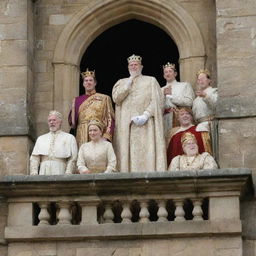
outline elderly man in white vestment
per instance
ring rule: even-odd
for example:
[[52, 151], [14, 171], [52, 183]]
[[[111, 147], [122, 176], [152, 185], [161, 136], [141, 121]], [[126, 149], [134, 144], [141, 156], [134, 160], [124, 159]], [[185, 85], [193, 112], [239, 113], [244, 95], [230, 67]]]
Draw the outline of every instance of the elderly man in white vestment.
[[32, 154], [30, 158], [30, 175], [51, 175], [72, 174], [75, 170], [77, 155], [77, 147], [76, 140], [74, 136], [61, 130], [62, 117], [60, 113], [56, 111], [50, 111], [48, 118], [48, 123], [50, 132], [46, 134], [39, 136], [34, 147]]
[[176, 68], [174, 64], [168, 62], [167, 64], [163, 65], [163, 75], [166, 81], [166, 86], [162, 87], [162, 91], [164, 95], [165, 102], [164, 121], [164, 127], [165, 135], [168, 135], [171, 128], [179, 126], [177, 119], [177, 110], [183, 107], [188, 107], [192, 108], [192, 104], [195, 96], [193, 89], [190, 83], [186, 82], [177, 82], [176, 78], [177, 74]]
[[151, 76], [145, 76], [141, 74], [143, 67], [141, 63], [142, 58], [139, 56], [133, 55], [128, 58], [128, 66], [130, 77], [118, 80], [113, 88], [112, 94], [113, 100], [115, 103], [115, 111], [116, 129], [114, 135], [114, 147], [117, 157], [118, 170], [121, 172], [138, 172], [161, 171], [166, 171], [166, 163], [165, 142], [163, 132], [163, 99], [160, 86], [155, 78]]

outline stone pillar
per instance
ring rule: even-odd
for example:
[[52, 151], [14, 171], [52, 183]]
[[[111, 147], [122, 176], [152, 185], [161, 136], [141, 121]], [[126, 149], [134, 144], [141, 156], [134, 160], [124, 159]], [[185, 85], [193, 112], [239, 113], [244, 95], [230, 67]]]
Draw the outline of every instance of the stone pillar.
[[209, 198], [209, 219], [212, 220], [226, 220], [224, 219], [239, 220], [240, 218], [240, 206], [239, 197], [237, 196], [229, 196], [225, 197], [213, 197]]
[[8, 218], [7, 225], [10, 226], [29, 226], [31, 227], [33, 223], [33, 208], [32, 203], [14, 202], [10, 202], [8, 205]]
[[1, 107], [0, 116], [0, 138], [0, 174], [27, 174], [28, 166], [28, 156], [30, 152], [31, 144], [30, 137], [32, 133], [32, 116], [30, 112], [32, 110], [31, 106], [33, 79], [33, 4], [31, 0], [8, 1], [4, 0], [5, 4], [1, 4], [0, 9], [1, 24], [0, 29], [0, 89], [0, 103]]
[[205, 67], [205, 56], [195, 56], [197, 57], [182, 58], [181, 57], [179, 61], [180, 63], [180, 79], [182, 82], [185, 81], [191, 83], [191, 84], [193, 88], [195, 87], [196, 79], [196, 74], [198, 70]]
[[7, 217], [8, 211], [7, 204], [5, 198], [1, 197], [0, 198], [0, 255], [7, 255], [7, 242], [5, 241], [4, 234], [5, 227], [7, 223]]
[[[79, 73], [79, 69], [76, 65], [72, 64], [57, 63], [53, 63], [54, 67], [54, 79], [55, 83], [54, 90], [54, 108], [62, 113], [64, 117], [62, 126], [63, 130], [67, 131], [69, 130], [69, 126], [67, 121], [68, 119], [68, 114], [71, 108], [73, 98], [78, 95], [79, 95], [79, 79], [80, 75]], [[70, 86], [72, 85], [77, 85], [75, 86]]]
[[[255, 191], [256, 187], [256, 159], [254, 154], [256, 137], [256, 118], [255, 114], [256, 104], [255, 98], [256, 92], [256, 74], [255, 70], [256, 58], [256, 16], [255, 12], [256, 6], [256, 1], [246, 1], [244, 5], [240, 0], [216, 0], [217, 65], [219, 98], [217, 109], [217, 116], [219, 120], [219, 161], [220, 167], [246, 167], [252, 170]], [[255, 237], [251, 236], [250, 232], [255, 222], [255, 216], [246, 214], [256, 209], [256, 201], [252, 200], [241, 209], [247, 220], [243, 220], [243, 245], [244, 255], [251, 255], [251, 247], [256, 248], [256, 241]]]

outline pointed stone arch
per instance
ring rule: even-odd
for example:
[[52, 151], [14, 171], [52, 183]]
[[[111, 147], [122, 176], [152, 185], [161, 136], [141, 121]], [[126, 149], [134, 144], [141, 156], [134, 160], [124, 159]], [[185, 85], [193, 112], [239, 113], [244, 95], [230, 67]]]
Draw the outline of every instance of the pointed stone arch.
[[95, 38], [110, 27], [130, 19], [135, 19], [150, 23], [164, 30], [176, 43], [178, 47], [180, 56], [180, 74], [181, 80], [193, 81], [195, 72], [200, 68], [204, 66], [205, 60], [205, 48], [202, 36], [197, 25], [191, 16], [179, 5], [173, 1], [145, 0], [147, 1], [137, 0], [108, 0], [104, 1], [92, 1], [88, 4], [76, 14], [72, 18], [63, 30], [57, 42], [53, 58], [54, 72], [54, 108], [59, 110], [66, 114], [69, 110], [72, 98], [78, 94], [79, 74], [79, 69], [80, 61], [86, 49]]

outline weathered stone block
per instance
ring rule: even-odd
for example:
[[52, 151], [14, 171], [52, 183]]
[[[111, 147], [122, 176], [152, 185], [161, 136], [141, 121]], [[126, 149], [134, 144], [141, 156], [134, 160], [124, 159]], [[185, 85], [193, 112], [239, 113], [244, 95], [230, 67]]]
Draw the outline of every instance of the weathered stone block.
[[[6, 91], [1, 91], [1, 94], [4, 94], [4, 96], [13, 95], [11, 94], [15, 92], [15, 90], [24, 89], [26, 88], [27, 84], [28, 68], [25, 66], [7, 66], [5, 67], [1, 67], [0, 70], [0, 86], [1, 90], [5, 89], [9, 89], [10, 90], [9, 93], [6, 93]], [[11, 88], [14, 91], [12, 92], [11, 93]], [[5, 97], [1, 98], [4, 100]]]
[[7, 225], [10, 226], [28, 226], [26, 227], [32, 226], [33, 222], [32, 224], [33, 216], [32, 218], [33, 211], [33, 207], [32, 203], [9, 203], [8, 206], [8, 216]]
[[18, 21], [20, 22], [9, 24], [0, 24], [0, 40], [26, 40], [27, 38], [27, 29], [25, 21]]
[[59, 14], [55, 15], [50, 15], [49, 20], [49, 24], [52, 25], [65, 25], [70, 20], [71, 16], [72, 15], [68, 15]]
[[26, 40], [3, 40], [5, 41], [0, 41], [0, 66], [13, 65], [17, 66], [22, 65], [28, 65], [27, 53], [28, 45], [28, 41]]
[[29, 158], [31, 151], [31, 147], [32, 143], [30, 139], [28, 137], [24, 136], [14, 136], [16, 137], [10, 136], [12, 137], [0, 137], [0, 175], [5, 175], [24, 174], [28, 174], [28, 168]]
[[230, 197], [226, 196], [228, 197], [211, 197], [209, 200], [209, 219], [211, 220], [215, 220], [234, 219], [240, 219], [240, 218], [239, 197]]

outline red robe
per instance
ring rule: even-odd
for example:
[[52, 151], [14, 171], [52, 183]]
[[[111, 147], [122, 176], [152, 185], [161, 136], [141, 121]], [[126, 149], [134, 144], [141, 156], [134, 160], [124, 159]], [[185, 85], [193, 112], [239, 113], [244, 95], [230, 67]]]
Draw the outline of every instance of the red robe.
[[[211, 139], [208, 132], [202, 132], [196, 131], [196, 126], [192, 125], [194, 126], [192, 126], [186, 130], [181, 131], [176, 133], [174, 131], [174, 135], [172, 135], [169, 141], [168, 147], [167, 150], [167, 162], [168, 166], [173, 158], [178, 155], [183, 155], [184, 153], [182, 147], [181, 141], [181, 137], [184, 133], [189, 132], [195, 135], [197, 142], [199, 150], [199, 153], [208, 152], [211, 154], [211, 148], [209, 148], [210, 143], [211, 145], [210, 141], [205, 141], [203, 134], [207, 134], [207, 140]], [[177, 127], [172, 129], [176, 129], [177, 131]]]

